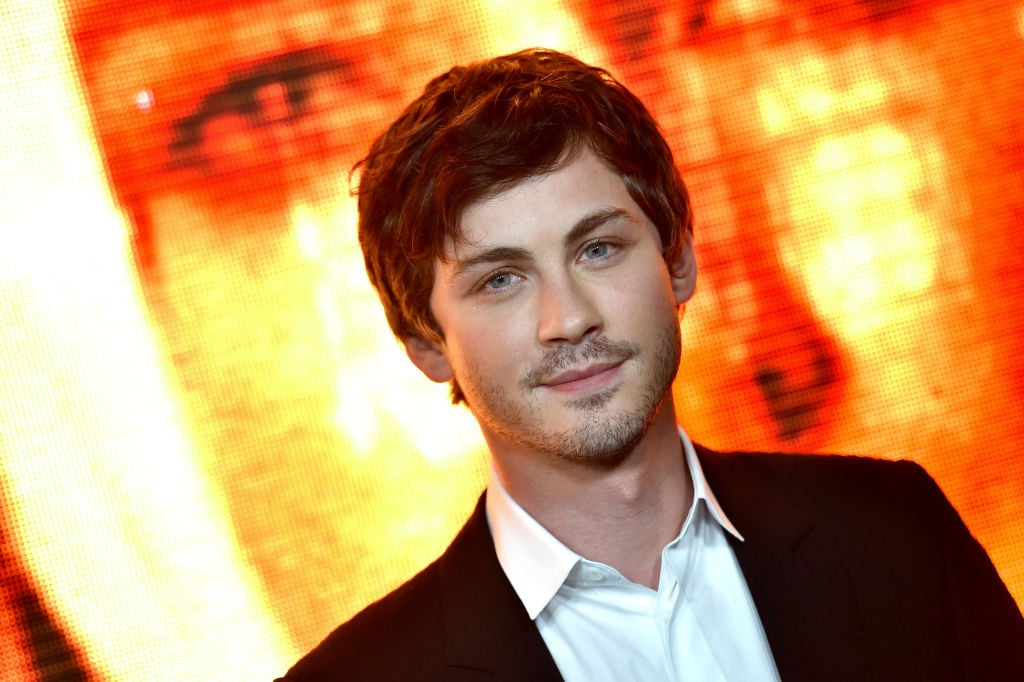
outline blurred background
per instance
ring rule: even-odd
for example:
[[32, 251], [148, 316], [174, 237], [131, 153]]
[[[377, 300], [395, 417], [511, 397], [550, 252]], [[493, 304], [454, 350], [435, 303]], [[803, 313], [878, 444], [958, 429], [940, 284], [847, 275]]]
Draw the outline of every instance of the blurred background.
[[7, 0], [0, 11], [0, 640], [0, 680], [270, 680], [345, 619], [410, 576], [445, 548], [483, 490], [487, 463], [475, 421], [409, 365], [387, 327], [358, 252], [349, 170], [373, 139], [430, 78], [453, 65], [536, 45], [562, 49], [609, 68], [648, 103], [664, 127], [694, 198], [701, 285], [682, 322], [685, 353], [675, 389], [680, 422], [693, 439], [716, 448], [855, 453], [918, 460], [932, 473], [990, 555], [1019, 603], [1024, 603], [1024, 416], [1024, 4], [1019, 0], [593, 0], [395, 0]]

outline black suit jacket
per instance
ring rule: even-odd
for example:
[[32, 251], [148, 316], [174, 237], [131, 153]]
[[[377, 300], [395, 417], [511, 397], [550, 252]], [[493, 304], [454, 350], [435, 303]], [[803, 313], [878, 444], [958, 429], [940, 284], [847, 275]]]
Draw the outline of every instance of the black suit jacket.
[[[698, 455], [712, 491], [746, 541], [731, 541], [756, 604], [782, 680], [929, 680], [1024, 681], [1024, 618], [987, 557], [931, 478], [916, 464], [849, 457], [712, 452], [697, 445]], [[292, 668], [284, 679], [300, 682], [327, 680], [561, 680], [556, 665], [497, 562], [481, 499], [473, 515], [443, 555], [406, 584], [342, 625]]]

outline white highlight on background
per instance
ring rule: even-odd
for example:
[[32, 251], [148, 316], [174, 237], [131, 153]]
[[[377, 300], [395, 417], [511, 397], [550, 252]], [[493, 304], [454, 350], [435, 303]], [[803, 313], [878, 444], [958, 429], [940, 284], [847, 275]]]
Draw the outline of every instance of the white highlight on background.
[[47, 607], [94, 670], [112, 680], [268, 679], [281, 672], [297, 654], [260, 595], [258, 582], [235, 540], [220, 492], [209, 485], [193, 459], [159, 368], [158, 356], [137, 297], [123, 226], [112, 205], [91, 139], [57, 3], [38, 0], [6, 2], [0, 21], [5, 46], [0, 89], [5, 121], [0, 130], [0, 423], [0, 471], [13, 535]]

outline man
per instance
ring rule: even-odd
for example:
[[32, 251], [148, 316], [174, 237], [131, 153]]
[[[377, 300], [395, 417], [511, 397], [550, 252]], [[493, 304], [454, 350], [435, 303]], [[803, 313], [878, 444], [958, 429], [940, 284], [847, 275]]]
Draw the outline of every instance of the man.
[[410, 581], [336, 630], [283, 678], [288, 680], [415, 679], [634, 680], [1023, 679], [1024, 620], [985, 554], [931, 479], [917, 465], [856, 458], [714, 452], [693, 444], [677, 426], [671, 386], [681, 358], [679, 315], [697, 284], [689, 200], [667, 144], [642, 103], [607, 73], [556, 51], [531, 50], [452, 70], [433, 81], [371, 148], [359, 181], [359, 233], [366, 264], [392, 327], [413, 363], [433, 381], [451, 382], [452, 399], [466, 404], [482, 429], [493, 464], [488, 488], [467, 524], [441, 557]]

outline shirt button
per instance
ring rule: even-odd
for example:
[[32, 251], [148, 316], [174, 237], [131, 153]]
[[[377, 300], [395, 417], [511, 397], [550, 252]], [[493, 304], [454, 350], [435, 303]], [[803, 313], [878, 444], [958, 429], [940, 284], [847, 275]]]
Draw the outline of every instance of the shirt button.
[[585, 582], [601, 582], [604, 578], [603, 572], [599, 568], [591, 566], [585, 566], [582, 570], [582, 577]]

